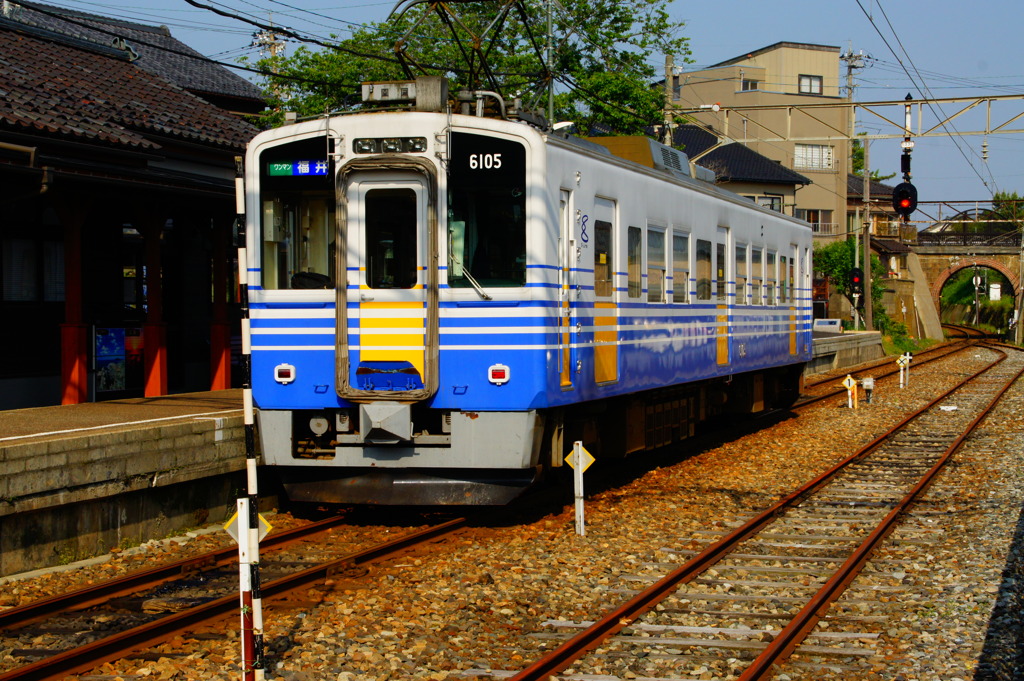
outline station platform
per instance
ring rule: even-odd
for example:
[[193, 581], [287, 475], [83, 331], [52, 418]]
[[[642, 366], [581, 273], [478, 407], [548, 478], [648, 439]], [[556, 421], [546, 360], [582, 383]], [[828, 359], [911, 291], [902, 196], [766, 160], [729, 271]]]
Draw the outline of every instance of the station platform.
[[[216, 516], [232, 512], [234, 500], [245, 488], [245, 453], [241, 390], [227, 390], [81, 404], [0, 411], [0, 575], [66, 562], [165, 536], [170, 532], [219, 520]], [[224, 509], [211, 512], [211, 499], [224, 498]]]

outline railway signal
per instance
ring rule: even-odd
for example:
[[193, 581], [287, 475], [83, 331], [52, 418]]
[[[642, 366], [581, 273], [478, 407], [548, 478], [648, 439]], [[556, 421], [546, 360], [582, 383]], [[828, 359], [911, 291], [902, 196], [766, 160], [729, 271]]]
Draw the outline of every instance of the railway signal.
[[908, 219], [911, 214], [916, 210], [918, 199], [917, 190], [915, 186], [908, 182], [903, 182], [896, 186], [893, 191], [893, 210], [904, 219]]
[[862, 269], [855, 267], [850, 270], [849, 287], [852, 295], [859, 295], [863, 294], [863, 286], [864, 274]]

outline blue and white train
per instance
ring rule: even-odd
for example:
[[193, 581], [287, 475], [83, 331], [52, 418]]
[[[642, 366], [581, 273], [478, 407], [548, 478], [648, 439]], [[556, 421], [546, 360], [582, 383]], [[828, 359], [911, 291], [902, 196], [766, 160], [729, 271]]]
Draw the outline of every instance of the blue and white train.
[[[259, 134], [250, 144], [244, 168], [252, 381], [264, 465], [275, 467], [293, 500], [333, 503], [428, 504], [504, 504], [546, 469], [559, 466], [577, 439], [599, 460], [665, 445], [691, 436], [697, 423], [719, 413], [750, 413], [793, 402], [811, 349], [811, 232], [808, 224], [760, 207], [689, 173], [685, 155], [644, 137], [577, 138], [528, 124], [488, 92], [455, 98], [455, 114], [443, 79], [426, 78], [408, 82], [364, 84], [365, 111], [293, 124]], [[409, 100], [406, 110], [370, 109]]]

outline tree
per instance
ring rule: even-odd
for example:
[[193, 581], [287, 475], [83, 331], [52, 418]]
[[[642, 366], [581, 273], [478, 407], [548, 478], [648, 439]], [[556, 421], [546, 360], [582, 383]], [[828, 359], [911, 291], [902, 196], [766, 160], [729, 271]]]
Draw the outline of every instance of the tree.
[[[860, 177], [864, 177], [864, 155], [865, 157], [864, 147], [859, 139], [854, 139], [852, 142], [851, 156], [852, 164], [852, 174]], [[876, 169], [872, 169], [870, 176], [871, 181], [881, 182], [895, 177], [897, 173], [882, 175], [880, 171]], [[863, 136], [866, 133], [858, 133]]]
[[[854, 302], [850, 284], [850, 274], [855, 262], [854, 251], [856, 247], [856, 241], [850, 238], [845, 240], [832, 242], [824, 246], [816, 247], [813, 254], [813, 262], [815, 271], [822, 273], [830, 280], [833, 288], [846, 296], [853, 306]], [[881, 282], [886, 273], [886, 269], [879, 258], [872, 253], [871, 260], [871, 295], [873, 316], [877, 314], [876, 304], [882, 300], [884, 288]]]
[[256, 63], [269, 74], [264, 84], [274, 111], [290, 110], [304, 117], [357, 108], [362, 81], [404, 80], [418, 74], [447, 76], [451, 90], [482, 89], [499, 91], [508, 100], [518, 96], [526, 106], [542, 111], [546, 110], [548, 83], [556, 82], [555, 119], [572, 121], [585, 132], [598, 123], [623, 134], [638, 134], [662, 120], [663, 91], [650, 85], [659, 72], [652, 64], [654, 55], [673, 54], [677, 62], [690, 62], [688, 39], [679, 35], [684, 23], [671, 20], [666, 9], [670, 0], [564, 0], [551, 4], [554, 41], [549, 72], [546, 50], [547, 17], [543, 3], [476, 2], [438, 3], [439, 13], [433, 13], [433, 4], [415, 4], [407, 11], [356, 33], [331, 48], [302, 45], [289, 56], [268, 57]]

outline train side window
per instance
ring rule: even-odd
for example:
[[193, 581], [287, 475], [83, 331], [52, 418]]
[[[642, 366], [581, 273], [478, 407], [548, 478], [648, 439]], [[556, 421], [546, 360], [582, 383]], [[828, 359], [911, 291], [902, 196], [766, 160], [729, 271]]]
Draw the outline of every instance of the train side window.
[[752, 297], [751, 304], [756, 305], [763, 305], [763, 267], [762, 262], [763, 252], [761, 248], [754, 247], [751, 252], [751, 281]]
[[627, 293], [629, 298], [640, 298], [642, 289], [641, 273], [642, 263], [642, 233], [639, 227], [630, 226], [628, 229], [627, 252], [627, 265], [628, 283]]
[[614, 291], [613, 280], [613, 272], [612, 227], [611, 223], [597, 219], [594, 224], [594, 240], [595, 244], [594, 263], [594, 291], [596, 296], [607, 297], [612, 296]]
[[648, 302], [665, 303], [666, 261], [665, 256], [665, 235], [662, 231], [649, 229], [647, 234], [648, 242], [647, 248]]
[[792, 303], [796, 302], [797, 297], [796, 284], [797, 273], [796, 272], [798, 252], [798, 248], [794, 247], [792, 249], [792, 256], [790, 259], [790, 263], [788, 275], [789, 283], [789, 302]]
[[747, 252], [748, 246], [745, 244], [738, 244], [736, 248], [735, 303], [738, 305], [744, 305], [748, 304], [747, 287]]
[[715, 291], [716, 297], [719, 301], [725, 302], [727, 298], [726, 254], [726, 243], [719, 241], [716, 245]]
[[775, 305], [777, 293], [776, 290], [777, 285], [776, 272], [776, 253], [768, 250], [766, 264], [766, 294], [767, 296], [766, 305]]
[[690, 270], [689, 259], [689, 234], [673, 234], [673, 268], [672, 275], [673, 303], [687, 303], [689, 299], [689, 274]]
[[712, 291], [712, 245], [710, 241], [698, 239], [696, 242], [696, 295], [697, 300], [710, 300]]
[[779, 256], [779, 273], [780, 289], [779, 304], [784, 304], [788, 302], [789, 298], [789, 286], [787, 256]]

